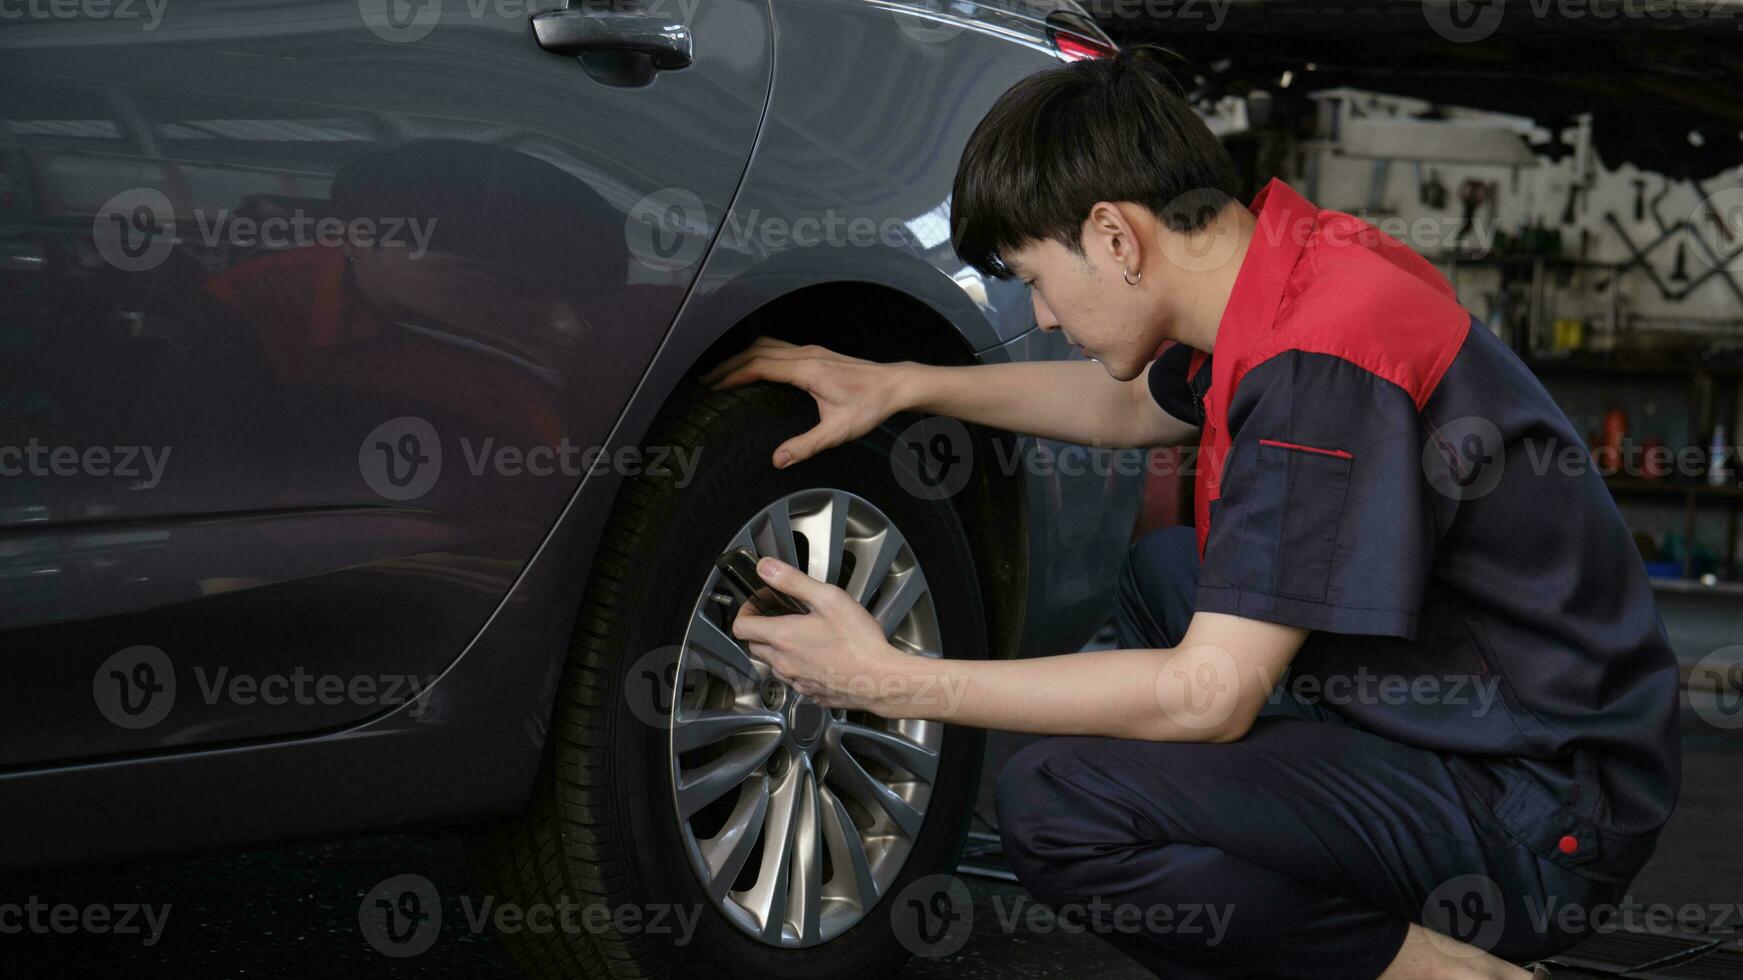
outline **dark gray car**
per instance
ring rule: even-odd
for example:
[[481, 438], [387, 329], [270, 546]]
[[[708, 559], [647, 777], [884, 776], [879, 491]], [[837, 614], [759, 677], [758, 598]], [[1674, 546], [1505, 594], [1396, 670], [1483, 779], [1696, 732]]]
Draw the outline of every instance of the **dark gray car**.
[[1071, 0], [934, 5], [856, 0], [747, 0], [556, 7], [503, 0], [143, 3], [16, 6], [0, 22], [0, 743], [0, 868], [50, 867], [416, 826], [479, 826], [473, 857], [487, 893], [518, 906], [697, 907], [697, 936], [682, 944], [617, 929], [505, 936], [521, 964], [538, 975], [880, 975], [902, 954], [893, 899], [912, 880], [953, 866], [974, 801], [981, 739], [973, 730], [826, 710], [795, 694], [730, 640], [713, 557], [735, 544], [784, 557], [853, 592], [916, 656], [999, 657], [1074, 649], [1103, 621], [1137, 503], [1138, 460], [911, 416], [787, 471], [770, 466], [772, 448], [816, 417], [803, 393], [765, 385], [712, 394], [694, 379], [761, 333], [868, 357], [962, 363], [1070, 357], [1061, 338], [1037, 332], [1022, 284], [985, 280], [956, 259], [947, 237], [948, 193], [959, 151], [988, 104], [1018, 77], [1109, 46]]

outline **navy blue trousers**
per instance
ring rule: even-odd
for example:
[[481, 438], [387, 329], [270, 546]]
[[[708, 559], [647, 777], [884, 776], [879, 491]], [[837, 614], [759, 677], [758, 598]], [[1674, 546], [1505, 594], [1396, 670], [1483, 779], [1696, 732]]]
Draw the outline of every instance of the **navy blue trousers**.
[[[1267, 707], [1244, 738], [1229, 743], [1175, 743], [1077, 736], [1046, 737], [1019, 751], [998, 778], [997, 809], [1005, 854], [1025, 888], [1067, 920], [1113, 943], [1161, 977], [1375, 978], [1393, 960], [1413, 920], [1519, 963], [1561, 951], [1583, 938], [1587, 920], [1557, 915], [1563, 908], [1616, 900], [1618, 888], [1570, 873], [1515, 843], [1487, 812], [1469, 813], [1453, 776], [1436, 752], [1406, 745], [1356, 727], [1330, 709], [1281, 696]], [[1198, 564], [1192, 529], [1174, 528], [1144, 537], [1131, 550], [1118, 598], [1116, 624], [1121, 648], [1167, 648], [1178, 643], [1192, 615]]]

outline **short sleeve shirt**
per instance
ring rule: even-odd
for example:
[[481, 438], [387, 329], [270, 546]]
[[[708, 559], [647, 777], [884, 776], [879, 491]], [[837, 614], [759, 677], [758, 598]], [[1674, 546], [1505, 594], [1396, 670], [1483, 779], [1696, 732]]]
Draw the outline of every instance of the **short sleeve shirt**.
[[1456, 303], [1443, 278], [1409, 248], [1353, 217], [1316, 208], [1275, 180], [1253, 204], [1259, 222], [1209, 359], [1170, 348], [1151, 371], [1151, 391], [1163, 409], [1204, 426], [1200, 455], [1201, 557], [1197, 608], [1312, 630], [1284, 682], [1379, 735], [1442, 752], [1471, 796], [1544, 857], [1594, 878], [1627, 878], [1648, 856], [1679, 790], [1678, 674], [1637, 548], [1602, 479], [1592, 467], [1543, 463], [1583, 456], [1584, 444], [1553, 399], [1518, 357]]

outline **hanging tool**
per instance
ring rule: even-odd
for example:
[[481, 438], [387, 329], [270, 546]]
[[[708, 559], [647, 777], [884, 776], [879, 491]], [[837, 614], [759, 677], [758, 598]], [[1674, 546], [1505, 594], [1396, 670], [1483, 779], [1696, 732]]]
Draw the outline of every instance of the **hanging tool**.
[[1487, 183], [1476, 179], [1467, 179], [1460, 185], [1459, 196], [1463, 209], [1462, 222], [1454, 240], [1461, 243], [1474, 227], [1476, 213], [1479, 207], [1488, 202], [1493, 196], [1493, 186]]
[[1421, 177], [1421, 166], [1418, 162], [1417, 169], [1419, 188], [1419, 201], [1429, 209], [1438, 211], [1444, 209], [1448, 194], [1446, 186], [1441, 182], [1437, 170], [1430, 170], [1427, 181], [1423, 181]]

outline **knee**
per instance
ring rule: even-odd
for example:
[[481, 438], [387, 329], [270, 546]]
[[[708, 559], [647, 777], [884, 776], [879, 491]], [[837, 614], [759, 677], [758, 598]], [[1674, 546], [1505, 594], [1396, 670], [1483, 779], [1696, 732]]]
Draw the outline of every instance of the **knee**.
[[1188, 525], [1161, 529], [1145, 534], [1131, 545], [1120, 579], [1118, 600], [1116, 606], [1116, 627], [1122, 646], [1173, 646], [1183, 636], [1194, 606], [1198, 574], [1198, 557], [1195, 530]]
[[1061, 774], [1084, 772], [1089, 761], [1080, 752], [1083, 739], [1069, 736], [1045, 737], [1023, 748], [1006, 763], [995, 784], [995, 805], [1003, 851], [1011, 867], [1026, 888], [1044, 902], [1064, 901], [1076, 891], [1077, 879], [1091, 872], [1097, 842], [1109, 842], [1118, 834], [1106, 825], [1116, 821], [1104, 799], [1067, 782]]

